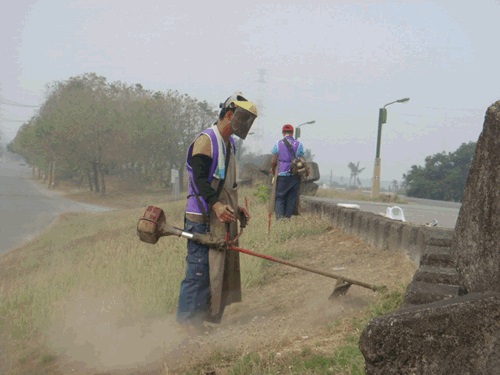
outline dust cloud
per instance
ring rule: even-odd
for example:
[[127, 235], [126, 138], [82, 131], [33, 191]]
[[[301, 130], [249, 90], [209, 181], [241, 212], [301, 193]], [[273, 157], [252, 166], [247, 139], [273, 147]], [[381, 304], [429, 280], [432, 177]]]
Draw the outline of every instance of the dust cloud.
[[63, 371], [74, 373], [89, 373], [85, 371], [124, 371], [147, 367], [148, 365], [161, 363], [166, 352], [179, 346], [187, 336], [185, 332], [180, 332], [175, 320], [175, 316], [169, 316], [161, 320], [143, 321], [136, 321], [126, 316], [127, 307], [123, 297], [120, 293], [108, 293], [98, 296], [95, 291], [82, 292], [71, 301], [64, 304], [59, 310], [59, 318], [52, 328], [49, 340], [49, 345], [58, 355]]
[[[274, 273], [273, 283], [245, 288], [242, 302], [226, 307], [222, 324], [209, 327], [203, 334], [191, 335], [181, 330], [172, 314], [156, 320], [145, 321], [131, 318], [130, 306], [124, 297], [126, 293], [106, 290], [81, 292], [73, 300], [58, 307], [58, 316], [50, 337], [50, 348], [59, 354], [57, 361], [62, 373], [83, 374], [94, 374], [98, 372], [125, 374], [167, 374], [182, 373], [191, 364], [208, 360], [211, 354], [219, 352], [238, 355], [256, 351], [274, 352], [281, 355], [290, 352], [300, 351], [304, 345], [328, 351], [342, 341], [342, 332], [334, 334], [328, 330], [343, 319], [352, 317], [377, 299], [377, 292], [353, 284], [346, 295], [329, 298], [335, 288], [336, 280], [294, 268], [275, 265], [270, 271]], [[339, 272], [347, 277], [378, 285], [385, 285], [392, 288], [409, 281], [414, 273], [416, 265], [404, 253], [387, 251], [381, 252], [369, 245], [335, 231], [315, 237], [315, 246], [310, 246], [310, 239], [295, 239], [288, 247], [289, 251], [298, 253], [308, 266], [316, 269]]]

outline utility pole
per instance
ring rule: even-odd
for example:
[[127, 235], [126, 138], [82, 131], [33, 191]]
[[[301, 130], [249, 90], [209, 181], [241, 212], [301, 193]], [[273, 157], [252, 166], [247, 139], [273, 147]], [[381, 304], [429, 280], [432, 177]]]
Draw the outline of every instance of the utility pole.
[[407, 98], [403, 98], [386, 104], [381, 108], [379, 109], [378, 126], [376, 153], [374, 165], [374, 170], [372, 182], [372, 187], [371, 198], [377, 198], [380, 194], [380, 187], [381, 167], [380, 148], [381, 144], [381, 140], [382, 126], [387, 120], [387, 106], [396, 103], [402, 103], [407, 102], [411, 99]]

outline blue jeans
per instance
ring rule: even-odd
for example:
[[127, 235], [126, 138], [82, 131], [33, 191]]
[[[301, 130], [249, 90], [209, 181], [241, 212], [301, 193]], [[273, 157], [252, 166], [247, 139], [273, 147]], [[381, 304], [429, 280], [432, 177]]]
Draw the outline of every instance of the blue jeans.
[[[177, 322], [187, 324], [201, 325], [203, 321], [206, 317], [210, 307], [210, 300], [211, 296], [210, 287], [208, 247], [188, 239], [187, 244], [186, 269], [185, 276], [180, 285], [180, 289], [177, 313]], [[207, 225], [193, 222], [185, 219], [185, 231], [193, 233], [206, 233], [207, 229]]]
[[278, 176], [276, 181], [275, 202], [275, 211], [276, 219], [289, 218], [292, 216], [295, 210], [299, 193], [300, 182], [298, 177], [294, 175], [289, 176]]

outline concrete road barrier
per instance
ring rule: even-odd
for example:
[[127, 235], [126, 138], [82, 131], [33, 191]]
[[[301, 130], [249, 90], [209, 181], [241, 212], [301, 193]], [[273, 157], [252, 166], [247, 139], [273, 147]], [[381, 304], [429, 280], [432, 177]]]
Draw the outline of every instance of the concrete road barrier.
[[435, 227], [430, 227], [423, 225], [416, 225], [389, 218], [375, 213], [362, 211], [356, 208], [352, 208], [342, 207], [333, 202], [321, 201], [303, 196], [301, 200], [302, 209], [309, 212], [314, 212], [327, 219], [335, 226], [350, 234], [358, 236], [375, 247], [383, 250], [404, 251], [414, 260], [419, 260], [427, 245], [432, 245], [443, 246], [451, 242], [454, 229]]

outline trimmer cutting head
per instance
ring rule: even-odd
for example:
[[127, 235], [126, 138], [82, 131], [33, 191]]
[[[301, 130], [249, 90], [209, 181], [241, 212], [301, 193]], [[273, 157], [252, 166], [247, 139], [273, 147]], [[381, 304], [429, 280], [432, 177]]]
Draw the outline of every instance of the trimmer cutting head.
[[352, 284], [348, 282], [343, 281], [339, 279], [336, 283], [334, 290], [330, 296], [329, 298], [330, 300], [336, 298], [336, 297], [345, 295]]

